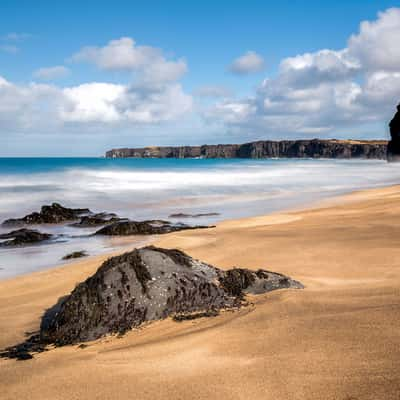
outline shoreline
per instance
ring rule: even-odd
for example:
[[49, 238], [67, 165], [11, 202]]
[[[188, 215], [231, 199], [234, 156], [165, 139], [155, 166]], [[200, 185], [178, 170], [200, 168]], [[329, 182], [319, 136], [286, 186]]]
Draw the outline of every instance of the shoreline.
[[[176, 247], [199, 259], [224, 269], [239, 266], [250, 268], [264, 268], [288, 275], [307, 286], [303, 291], [282, 290], [251, 299], [252, 305], [234, 313], [224, 313], [218, 317], [177, 324], [169, 319], [155, 322], [128, 333], [122, 338], [107, 337], [91, 344], [84, 350], [69, 346], [40, 354], [31, 361], [0, 360], [0, 381], [6, 399], [29, 396], [33, 399], [109, 398], [122, 399], [135, 395], [139, 398], [192, 398], [194, 391], [199, 398], [308, 399], [397, 399], [400, 392], [400, 351], [398, 346], [400, 266], [400, 250], [398, 244], [400, 221], [400, 185], [359, 191], [320, 201], [318, 206], [282, 211], [262, 216], [222, 221], [213, 229], [177, 232], [157, 237], [152, 244], [162, 247]], [[61, 296], [69, 293], [77, 283], [91, 275], [110, 254], [104, 254], [64, 265], [0, 281], [0, 348], [23, 341], [25, 332], [37, 329], [40, 315]], [[87, 371], [87, 377], [78, 372], [83, 368]]]
[[[369, 193], [387, 188], [395, 187], [398, 185], [388, 185], [376, 186], [369, 188], [356, 189], [349, 191], [340, 191], [323, 195], [316, 199], [312, 200], [297, 201], [297, 205], [289, 206], [277, 210], [273, 210], [265, 214], [254, 215], [223, 218], [211, 223], [210, 226], [223, 226], [230, 223], [239, 223], [243, 221], [282, 215], [309, 210], [352, 201], [358, 193], [363, 196], [365, 192]], [[118, 243], [112, 251], [102, 251], [88, 256], [82, 259], [66, 261], [60, 260], [56, 263], [49, 262], [44, 266], [38, 267], [38, 269], [0, 278], [0, 283], [20, 277], [61, 268], [65, 268], [81, 261], [104, 260], [110, 257], [121, 254], [134, 247], [131, 246], [140, 247], [157, 243], [158, 235], [141, 236], [119, 236], [111, 237], [110, 240], [114, 240]], [[23, 246], [20, 250], [27, 250], [35, 248], [36, 246]], [[19, 250], [18, 247], [10, 250]], [[40, 244], [36, 248], [40, 249]], [[74, 246], [78, 248], [83, 246]]]

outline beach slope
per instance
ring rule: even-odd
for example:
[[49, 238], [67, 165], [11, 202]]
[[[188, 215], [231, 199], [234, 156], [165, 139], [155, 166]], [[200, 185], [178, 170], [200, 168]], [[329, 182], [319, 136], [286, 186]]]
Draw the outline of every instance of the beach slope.
[[[2, 399], [192, 399], [256, 399], [387, 400], [400, 399], [400, 186], [357, 193], [314, 209], [297, 211], [221, 223], [214, 229], [180, 232], [164, 236], [155, 245], [163, 247], [177, 247], [194, 257], [223, 268], [239, 266], [255, 269], [263, 268], [289, 275], [306, 285], [305, 290], [281, 290], [252, 298], [252, 304], [236, 312], [226, 312], [217, 317], [177, 323], [170, 319], [153, 323], [120, 338], [110, 337], [90, 343], [88, 347], [68, 346], [42, 353], [27, 361], [0, 360], [0, 382]], [[0, 349], [24, 340], [24, 333], [37, 330], [44, 311], [96, 270], [105, 257], [101, 256], [66, 266], [0, 282]]]

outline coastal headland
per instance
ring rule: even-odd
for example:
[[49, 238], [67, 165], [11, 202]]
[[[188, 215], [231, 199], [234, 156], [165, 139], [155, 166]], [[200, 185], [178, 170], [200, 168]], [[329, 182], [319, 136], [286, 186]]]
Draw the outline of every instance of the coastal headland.
[[[375, 399], [397, 400], [400, 394], [399, 301], [400, 273], [400, 250], [398, 243], [400, 220], [400, 186], [358, 192], [324, 203], [313, 209], [290, 211], [264, 216], [221, 222], [216, 228], [170, 233], [159, 238], [155, 245], [165, 248], [179, 248], [193, 257], [224, 269], [238, 266], [251, 269], [263, 268], [291, 276], [304, 284], [305, 290], [286, 289], [251, 297], [251, 304], [236, 311], [227, 311], [216, 317], [176, 322], [170, 318], [152, 323], [125, 333], [122, 337], [110, 336], [86, 344], [65, 346], [36, 355], [34, 359], [25, 361], [0, 359], [0, 382], [3, 399], [27, 398], [34, 399], [117, 399], [138, 398], [143, 399], [186, 398], [208, 399], [212, 398], [247, 399], [317, 399], [326, 400]], [[39, 272], [0, 282], [0, 349], [24, 340], [28, 334], [38, 330], [42, 314], [61, 297], [70, 293], [77, 284], [93, 274], [107, 257], [103, 255], [85, 259], [69, 265]]]
[[153, 146], [141, 148], [125, 148], [113, 149], [105, 153], [106, 158], [250, 158], [254, 159], [267, 158], [337, 158], [342, 159], [355, 158], [378, 159], [386, 159], [387, 153], [388, 142], [384, 140], [359, 140], [314, 139], [310, 140], [285, 140], [279, 141], [263, 140], [241, 144], [227, 144], [192, 146]]

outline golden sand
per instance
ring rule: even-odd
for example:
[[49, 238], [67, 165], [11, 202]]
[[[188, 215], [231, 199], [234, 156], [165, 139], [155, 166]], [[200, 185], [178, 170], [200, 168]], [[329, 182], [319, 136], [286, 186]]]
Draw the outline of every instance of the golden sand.
[[[306, 285], [306, 290], [283, 290], [252, 298], [254, 304], [237, 312], [227, 312], [218, 317], [178, 323], [168, 320], [156, 322], [126, 334], [123, 338], [109, 337], [90, 344], [86, 349], [69, 346], [42, 353], [28, 361], [0, 360], [0, 399], [69, 399], [261, 399], [381, 400], [400, 399], [400, 186], [357, 193], [314, 209], [290, 212], [221, 223], [215, 229], [181, 232], [161, 237], [157, 244], [166, 247], [178, 247], [195, 257], [224, 268], [239, 266], [251, 268], [265, 268], [289, 275]], [[101, 256], [69, 265], [0, 282], [0, 349], [24, 339], [24, 332], [37, 331], [42, 313], [60, 297], [69, 293], [77, 283], [94, 272], [105, 257]]]

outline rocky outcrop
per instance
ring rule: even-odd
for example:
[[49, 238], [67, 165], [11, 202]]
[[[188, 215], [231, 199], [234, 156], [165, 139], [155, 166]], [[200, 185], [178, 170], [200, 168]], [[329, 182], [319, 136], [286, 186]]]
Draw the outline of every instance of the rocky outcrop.
[[87, 257], [88, 255], [86, 251], [75, 251], [73, 252], [68, 254], [62, 257], [62, 260], [69, 260], [78, 258]]
[[46, 205], [42, 206], [40, 212], [34, 212], [21, 218], [13, 219], [9, 219], [3, 222], [2, 226], [34, 225], [32, 224], [56, 224], [77, 219], [83, 214], [90, 213], [90, 210], [86, 208], [82, 209], [77, 209], [67, 208], [62, 206], [58, 203], [54, 203], [50, 205]]
[[393, 118], [389, 124], [391, 139], [388, 144], [387, 153], [387, 157], [388, 161], [400, 161], [400, 103], [397, 107], [397, 111]]
[[208, 213], [199, 213], [195, 214], [179, 213], [174, 213], [169, 215], [169, 218], [175, 218], [173, 219], [182, 218], [196, 218], [205, 217], [216, 216], [220, 215], [220, 213], [212, 212]]
[[0, 242], [0, 247], [12, 247], [21, 246], [40, 243], [41, 242], [46, 241], [52, 238], [52, 234], [42, 233], [36, 230], [26, 229], [21, 229], [13, 231], [4, 234], [0, 234], [0, 239], [10, 239]]
[[340, 158], [344, 159], [351, 158], [382, 159], [386, 159], [387, 145], [387, 141], [330, 140], [313, 139], [313, 140], [258, 141], [242, 144], [226, 144], [195, 146], [130, 148], [114, 149], [106, 152], [106, 157], [111, 158], [225, 158], [253, 158], [257, 159], [264, 158]]
[[79, 228], [83, 228], [94, 227], [105, 225], [117, 222], [123, 220], [115, 215], [117, 214], [111, 213], [96, 213], [98, 214], [86, 215], [81, 217], [79, 222], [78, 222], [71, 224], [71, 226]]
[[7, 349], [0, 356], [22, 359], [31, 359], [31, 352], [45, 351], [48, 344], [60, 346], [79, 343], [96, 339], [108, 334], [117, 333], [121, 334], [146, 322], [157, 320], [172, 316], [174, 320], [180, 321], [202, 317], [216, 316], [221, 309], [232, 309], [245, 305], [244, 301], [246, 294], [259, 294], [282, 288], [303, 288], [302, 284], [283, 275], [260, 269], [255, 271], [239, 268], [225, 271], [195, 259], [181, 251], [148, 246], [109, 259], [102, 264], [94, 275], [78, 285], [71, 294], [63, 298], [44, 314], [39, 333], [31, 337], [25, 342]]
[[144, 235], [163, 234], [183, 230], [194, 229], [209, 228], [209, 226], [192, 226], [180, 223], [174, 224], [170, 222], [161, 220], [133, 221], [127, 220], [129, 221], [122, 221], [110, 224], [102, 228], [95, 233], [95, 235], [107, 235], [112, 236], [117, 235], [121, 235], [125, 236], [130, 235]]
[[236, 269], [226, 272], [197, 260], [178, 250], [168, 250], [150, 246], [108, 259], [92, 277], [77, 286], [73, 292], [63, 301], [53, 318], [41, 327], [41, 341], [63, 345], [96, 339], [108, 333], [122, 333], [147, 321], [158, 320], [174, 314], [238, 307], [245, 293], [257, 294], [280, 288], [301, 288], [301, 284], [282, 275], [263, 270], [253, 271], [245, 269]]

